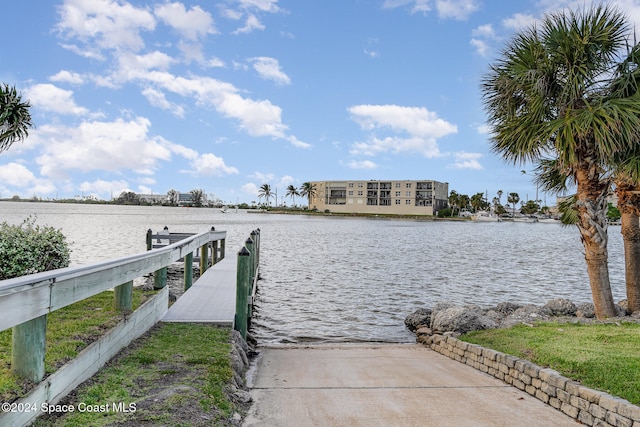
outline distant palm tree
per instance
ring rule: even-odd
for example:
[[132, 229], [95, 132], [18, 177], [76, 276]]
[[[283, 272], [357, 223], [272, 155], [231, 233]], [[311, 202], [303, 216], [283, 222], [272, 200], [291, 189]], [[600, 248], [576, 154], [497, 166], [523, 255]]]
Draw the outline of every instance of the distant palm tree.
[[191, 196], [191, 200], [194, 207], [202, 207], [205, 201], [205, 194], [204, 190], [200, 189], [194, 189], [190, 191]]
[[449, 206], [450, 206], [452, 211], [450, 216], [454, 216], [456, 207], [458, 207], [460, 200], [460, 196], [455, 190], [451, 190], [448, 200]]
[[506, 47], [497, 62], [483, 79], [482, 91], [491, 126], [492, 148], [506, 159], [515, 163], [538, 162], [544, 156], [552, 156], [559, 161], [565, 174], [573, 179], [577, 185], [575, 208], [578, 215], [577, 226], [581, 236], [596, 315], [600, 318], [616, 316], [616, 312], [611, 289], [608, 268], [606, 201], [610, 183], [603, 168], [612, 156], [637, 142], [640, 125], [640, 104], [637, 100], [637, 86], [633, 91], [633, 96], [610, 96], [618, 59], [631, 40], [630, 27], [624, 15], [612, 6], [599, 5], [573, 12], [550, 14], [536, 25], [518, 33]]
[[295, 206], [295, 196], [300, 196], [300, 194], [298, 190], [295, 186], [291, 185], [290, 185], [287, 187], [287, 191], [286, 196], [290, 196], [292, 198], [293, 206]]
[[315, 185], [310, 182], [304, 182], [301, 187], [300, 190], [300, 195], [303, 197], [307, 197], [308, 201], [308, 207], [311, 208], [311, 201], [316, 195], [316, 190]]
[[260, 187], [258, 195], [259, 198], [264, 198], [266, 203], [270, 205], [270, 200], [273, 195], [271, 188], [269, 184], [264, 184]]
[[170, 205], [175, 206], [178, 204], [179, 200], [179, 193], [176, 189], [172, 189], [168, 191], [167, 196], [167, 200]]
[[508, 198], [507, 199], [508, 203], [512, 204], [512, 217], [515, 217], [515, 206], [520, 200], [519, 194], [514, 192], [508, 194]]
[[33, 127], [29, 110], [30, 106], [29, 102], [23, 102], [20, 94], [16, 91], [15, 87], [11, 87], [7, 84], [0, 85], [0, 153], [6, 150], [16, 141], [24, 140], [28, 135], [28, 130]]

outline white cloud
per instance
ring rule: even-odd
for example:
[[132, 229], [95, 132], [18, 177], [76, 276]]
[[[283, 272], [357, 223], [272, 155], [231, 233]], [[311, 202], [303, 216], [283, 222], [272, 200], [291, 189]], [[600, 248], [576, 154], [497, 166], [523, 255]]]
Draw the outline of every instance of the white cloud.
[[54, 184], [50, 181], [46, 179], [36, 177], [26, 166], [16, 162], [0, 165], [0, 192], [4, 193], [3, 197], [16, 194], [21, 194], [26, 197], [52, 195], [56, 190]]
[[248, 15], [245, 22], [244, 26], [236, 30], [231, 34], [246, 34], [254, 31], [255, 30], [263, 30], [266, 28], [255, 15]]
[[42, 175], [49, 177], [66, 177], [69, 172], [75, 170], [86, 172], [98, 170], [114, 172], [131, 171], [140, 174], [152, 174], [160, 161], [168, 161], [171, 157], [171, 151], [164, 146], [162, 138], [149, 136], [150, 121], [140, 117], [129, 121], [118, 119], [112, 122], [87, 121], [73, 127], [46, 125], [36, 128], [31, 137], [42, 144], [42, 154], [35, 159], [40, 166]]
[[478, 133], [482, 135], [487, 135], [491, 133], [491, 126], [487, 124], [478, 125], [476, 129]]
[[[438, 117], [436, 113], [428, 111], [425, 107], [408, 107], [393, 105], [359, 105], [348, 108], [353, 120], [360, 125], [362, 129], [371, 132], [368, 142], [360, 142], [353, 145], [351, 153], [356, 154], [374, 155], [390, 151], [395, 153], [406, 152], [418, 152], [427, 157], [434, 157], [440, 154], [437, 144], [437, 139], [453, 133], [457, 133], [456, 126]], [[393, 135], [380, 138], [374, 134], [380, 131], [389, 131], [403, 135]]]
[[368, 56], [373, 59], [379, 58], [381, 56], [379, 52], [374, 50], [372, 50], [364, 49], [364, 54]]
[[537, 20], [534, 16], [530, 15], [520, 14], [522, 13], [517, 13], [512, 16], [503, 20], [502, 23], [505, 28], [516, 31], [524, 29], [530, 27], [535, 24]]
[[245, 193], [257, 197], [259, 193], [259, 189], [257, 185], [253, 183], [247, 183], [241, 186], [241, 190]]
[[216, 30], [213, 24], [213, 20], [210, 14], [202, 9], [198, 6], [194, 6], [190, 10], [186, 10], [184, 4], [175, 2], [177, 3], [168, 3], [157, 5], [154, 10], [155, 15], [161, 19], [165, 23], [173, 28], [180, 33], [182, 37], [191, 40], [196, 40], [209, 34], [215, 34]]
[[480, 2], [477, 0], [436, 0], [436, 7], [440, 18], [452, 18], [458, 20], [465, 20], [469, 18], [469, 16], [480, 9]]
[[487, 43], [485, 41], [478, 39], [471, 39], [470, 44], [475, 50], [478, 55], [485, 57], [489, 51], [489, 47]]
[[421, 13], [426, 14], [435, 8], [440, 18], [446, 19], [450, 18], [458, 20], [465, 20], [473, 13], [480, 9], [480, 2], [477, 0], [385, 0], [382, 7], [386, 9], [408, 6], [411, 13]]
[[233, 167], [227, 166], [222, 158], [218, 157], [211, 153], [207, 153], [200, 156], [192, 162], [193, 167], [193, 171], [185, 171], [194, 173], [198, 175], [211, 176], [220, 176], [239, 173], [237, 168]]
[[185, 116], [185, 111], [183, 107], [168, 101], [163, 93], [155, 89], [151, 88], [147, 88], [142, 91], [142, 94], [146, 97], [150, 104], [161, 109], [169, 111], [176, 116], [181, 118]]
[[138, 51], [145, 45], [140, 32], [154, 30], [156, 22], [150, 11], [143, 7], [137, 8], [129, 3], [111, 0], [96, 1], [92, 0], [66, 0], [58, 9], [60, 20], [57, 26], [60, 33], [65, 37], [78, 39], [83, 46], [67, 45], [62, 46], [74, 49], [78, 52], [85, 52], [87, 56], [100, 56], [100, 49], [110, 49]]
[[269, 57], [256, 57], [248, 59], [253, 65], [254, 70], [265, 80], [271, 80], [280, 85], [287, 85], [291, 83], [290, 78], [281, 70], [280, 65], [277, 59]]
[[25, 91], [32, 105], [43, 110], [61, 114], [81, 115], [85, 115], [89, 112], [86, 108], [77, 106], [73, 98], [73, 92], [59, 88], [51, 84], [36, 84]]
[[100, 195], [104, 198], [111, 199], [111, 196], [117, 197], [124, 191], [126, 191], [130, 189], [128, 182], [124, 180], [118, 180], [108, 181], [99, 179], [91, 182], [85, 181], [81, 183], [78, 189], [84, 193], [87, 193]]
[[78, 73], [73, 72], [65, 70], [61, 70], [61, 71], [50, 77], [49, 78], [52, 82], [68, 83], [76, 85], [82, 85], [85, 81], [84, 76]]
[[472, 30], [472, 36], [477, 37], [493, 39], [497, 38], [496, 37], [495, 32], [491, 24], [484, 24], [486, 25], [481, 25]]
[[6, 164], [0, 166], [0, 181], [4, 186], [26, 187], [36, 182], [36, 177], [28, 168], [21, 164], [14, 162]]
[[480, 153], [475, 153], [459, 152], [454, 154], [455, 162], [450, 165], [451, 168], [460, 169], [464, 169], [481, 170], [483, 169], [482, 165], [477, 160], [484, 156]]
[[348, 167], [354, 169], [375, 169], [379, 166], [378, 165], [371, 161], [367, 160], [363, 161], [352, 161], [347, 164]]

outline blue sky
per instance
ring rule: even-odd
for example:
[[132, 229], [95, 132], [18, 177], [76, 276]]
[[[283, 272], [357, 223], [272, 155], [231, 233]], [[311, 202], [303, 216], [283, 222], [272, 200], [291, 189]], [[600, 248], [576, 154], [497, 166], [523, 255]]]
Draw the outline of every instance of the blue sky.
[[[519, 193], [522, 200], [536, 198], [531, 176], [520, 172], [529, 166], [508, 164], [491, 152], [480, 92], [480, 80], [511, 35], [552, 11], [585, 3], [564, 1], [396, 0], [206, 0], [183, 1], [66, 0], [4, 2], [0, 55], [0, 81], [17, 87], [30, 102], [35, 127], [25, 141], [0, 154], [0, 197], [61, 198], [92, 195], [103, 200], [127, 191], [165, 194], [172, 189], [185, 192], [198, 188], [228, 203], [257, 201], [258, 188], [267, 182], [282, 198], [288, 185], [320, 180], [432, 179], [449, 183], [449, 189], [468, 194], [487, 191], [491, 200], [498, 190]], [[625, 0], [614, 2], [635, 23], [640, 23], [640, 0]]]

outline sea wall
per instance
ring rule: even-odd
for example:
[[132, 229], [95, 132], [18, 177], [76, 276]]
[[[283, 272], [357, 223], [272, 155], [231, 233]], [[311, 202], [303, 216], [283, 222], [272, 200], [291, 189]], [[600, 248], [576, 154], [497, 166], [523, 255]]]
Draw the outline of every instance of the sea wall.
[[462, 341], [452, 336], [432, 335], [429, 328], [423, 327], [416, 331], [417, 341], [445, 356], [472, 367], [507, 383], [533, 396], [585, 425], [597, 427], [613, 426], [618, 427], [640, 427], [640, 408], [623, 399], [612, 396], [606, 393], [590, 389], [561, 375], [552, 369], [543, 368], [526, 360]]

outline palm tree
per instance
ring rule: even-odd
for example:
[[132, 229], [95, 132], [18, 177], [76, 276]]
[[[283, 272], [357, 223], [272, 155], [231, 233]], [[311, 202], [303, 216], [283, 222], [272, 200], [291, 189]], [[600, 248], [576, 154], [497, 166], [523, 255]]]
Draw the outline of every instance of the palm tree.
[[24, 140], [28, 135], [28, 130], [33, 127], [29, 110], [30, 106], [29, 102], [23, 102], [22, 97], [14, 87], [10, 87], [7, 83], [0, 86], [0, 153], [6, 150], [16, 141]]
[[264, 184], [260, 187], [258, 195], [259, 198], [263, 198], [265, 199], [265, 203], [269, 204], [270, 200], [273, 195], [271, 188], [269, 184]]
[[291, 185], [290, 184], [287, 188], [287, 191], [286, 196], [288, 196], [292, 197], [292, 203], [294, 207], [295, 205], [295, 196], [300, 196], [300, 194], [295, 186]]
[[448, 203], [452, 210], [451, 216], [454, 216], [456, 207], [459, 205], [460, 200], [460, 196], [455, 190], [451, 190], [450, 194], [448, 198]]
[[509, 193], [507, 199], [508, 203], [512, 204], [512, 216], [514, 219], [515, 215], [515, 205], [519, 202], [520, 198], [518, 193], [512, 192], [513, 193]]
[[616, 315], [609, 279], [607, 244], [606, 199], [610, 184], [604, 173], [603, 166], [613, 155], [635, 142], [640, 124], [640, 102], [630, 98], [612, 98], [603, 93], [612, 78], [616, 60], [629, 39], [629, 27], [623, 14], [610, 6], [596, 6], [576, 12], [549, 14], [536, 26], [518, 33], [505, 49], [500, 59], [483, 79], [482, 91], [492, 130], [492, 149], [513, 163], [538, 162], [546, 155], [554, 156], [564, 172], [576, 182], [577, 188], [575, 205], [578, 216], [577, 224], [585, 250], [585, 258], [597, 318], [611, 317]]
[[458, 205], [459, 209], [468, 209], [468, 208], [470, 204], [470, 200], [469, 196], [465, 194], [461, 194], [459, 197], [458, 202], [459, 203]]
[[308, 201], [308, 207], [311, 208], [311, 201], [316, 195], [316, 189], [315, 185], [310, 182], [304, 182], [301, 187], [300, 190], [300, 195], [303, 197], [307, 197]]
[[175, 206], [178, 204], [179, 200], [179, 193], [176, 189], [172, 189], [167, 192], [167, 200], [170, 205]]
[[200, 189], [194, 189], [190, 191], [191, 196], [191, 200], [193, 204], [194, 207], [202, 207], [205, 201], [205, 194], [204, 190]]

